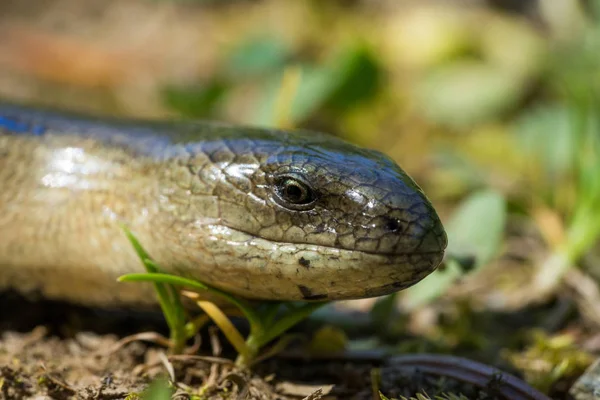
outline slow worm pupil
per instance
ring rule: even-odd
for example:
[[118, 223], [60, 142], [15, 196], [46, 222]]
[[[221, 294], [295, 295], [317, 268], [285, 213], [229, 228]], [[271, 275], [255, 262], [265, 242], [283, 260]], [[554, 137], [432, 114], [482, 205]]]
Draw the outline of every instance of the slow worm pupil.
[[284, 196], [290, 201], [295, 203], [299, 203], [305, 201], [307, 196], [307, 191], [303, 188], [296, 182], [289, 179], [285, 184], [284, 191]]

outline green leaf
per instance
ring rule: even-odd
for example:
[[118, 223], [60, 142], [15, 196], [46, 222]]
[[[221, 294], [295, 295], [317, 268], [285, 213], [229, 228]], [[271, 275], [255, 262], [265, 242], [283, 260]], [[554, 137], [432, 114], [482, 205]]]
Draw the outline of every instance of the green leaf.
[[392, 400], [389, 398], [379, 391], [380, 400]]
[[144, 400], [170, 400], [172, 395], [175, 391], [166, 379], [157, 379], [151, 383], [148, 387], [142, 394], [141, 398]]
[[217, 106], [229, 89], [229, 85], [223, 81], [216, 79], [203, 85], [196, 85], [183, 87], [177, 86], [168, 86], [162, 89], [161, 94], [163, 101], [167, 107], [175, 110], [185, 117], [192, 118], [205, 118], [211, 116], [214, 112], [215, 107]]
[[303, 71], [302, 80], [292, 106], [291, 113], [291, 117], [293, 121], [298, 122], [307, 118], [325, 103], [339, 85], [339, 77], [335, 68], [328, 66], [320, 67], [306, 67]]
[[516, 139], [519, 144], [514, 150], [523, 152], [528, 156], [538, 160], [543, 166], [548, 180], [555, 181], [571, 171], [574, 158], [577, 147], [577, 136], [573, 135], [568, 111], [563, 105], [542, 105], [526, 113], [517, 120], [515, 130]]
[[480, 62], [464, 61], [457, 62], [442, 66], [428, 75], [417, 87], [416, 96], [419, 106], [431, 120], [440, 124], [455, 128], [462, 128], [487, 121], [497, 117], [514, 105], [523, 97], [525, 86], [521, 77], [510, 71]]
[[344, 351], [347, 347], [349, 340], [347, 335], [343, 329], [330, 325], [325, 325], [315, 332], [308, 346], [311, 354], [325, 354], [340, 353]]
[[382, 73], [378, 61], [372, 53], [367, 47], [358, 47], [342, 55], [337, 62], [339, 69], [337, 72], [339, 81], [338, 86], [327, 101], [327, 105], [331, 107], [338, 112], [342, 112], [359, 104], [373, 97], [379, 88], [382, 78]]
[[147, 261], [151, 261], [151, 257], [146, 251], [126, 225], [121, 225], [121, 228], [124, 232], [129, 241], [132, 245], [138, 256], [142, 261], [148, 272], [158, 272], [157, 268], [153, 263], [148, 266]]
[[[315, 67], [305, 65], [301, 67], [301, 80], [291, 108], [290, 117], [291, 122], [295, 124], [305, 119], [326, 101], [336, 87], [337, 78], [333, 74], [329, 67]], [[257, 109], [253, 114], [253, 118], [251, 123], [259, 125], [271, 125], [275, 119], [274, 113], [276, 109], [275, 103], [278, 99], [279, 91], [283, 74], [279, 74], [267, 82], [264, 86], [262, 100], [257, 102]]]
[[389, 324], [391, 317], [392, 319], [396, 310], [397, 292], [389, 295], [378, 298], [376, 302], [371, 309], [369, 313], [374, 325], [375, 326], [381, 329], [385, 329]]
[[304, 303], [287, 312], [283, 317], [270, 326], [258, 341], [259, 345], [261, 346], [280, 336], [295, 325], [312, 314], [314, 311], [328, 303], [329, 302], [314, 302], [310, 303]]
[[450, 220], [445, 225], [449, 240], [448, 254], [469, 254], [475, 256], [475, 269], [487, 264], [499, 251], [504, 233], [507, 217], [505, 196], [494, 190], [485, 190], [474, 193], [459, 206]]
[[259, 316], [245, 300], [239, 299], [221, 290], [209, 286], [197, 281], [173, 275], [161, 273], [150, 273], [142, 274], [133, 273], [120, 276], [118, 281], [125, 282], [147, 282], [164, 283], [176, 286], [180, 286], [190, 288], [199, 291], [208, 291], [228, 301], [239, 308], [244, 314], [251, 324], [261, 325], [261, 320]]
[[[340, 53], [325, 64], [320, 66], [308, 65], [303, 65], [301, 80], [291, 110], [291, 120], [295, 125], [306, 119], [320, 108], [329, 106], [337, 112], [342, 112], [373, 96], [378, 89], [381, 79], [380, 67], [369, 50], [362, 46], [357, 46]], [[265, 84], [263, 100], [259, 101], [252, 123], [263, 125], [270, 125], [274, 119], [275, 102], [277, 101], [281, 79], [281, 73]]]
[[255, 37], [241, 44], [231, 52], [224, 68], [228, 75], [238, 77], [246, 77], [252, 75], [262, 74], [280, 69], [284, 64], [289, 54], [289, 50], [285, 44], [278, 38], [271, 36], [265, 36], [263, 37]]
[[[183, 349], [186, 339], [192, 337], [203, 323], [203, 319], [197, 319], [186, 323], [186, 317], [177, 286], [190, 288], [200, 292], [205, 291], [218, 296], [236, 306], [240, 309], [250, 324], [250, 334], [244, 342], [241, 336], [220, 308], [211, 301], [197, 301], [197, 303], [223, 331], [228, 339], [239, 352], [237, 363], [241, 365], [250, 365], [255, 358], [261, 347], [278, 337], [300, 321], [307, 318], [313, 311], [328, 303], [324, 302], [302, 303], [295, 305], [290, 302], [266, 302], [254, 308], [246, 300], [240, 299], [228, 293], [200, 282], [175, 275], [160, 273], [160, 269], [126, 226], [122, 226], [123, 230], [146, 268], [148, 272], [127, 274], [119, 277], [118, 282], [153, 282], [163, 313], [171, 332], [172, 351], [179, 352]], [[288, 306], [286, 312], [279, 320], [275, 320], [278, 311], [282, 305]]]
[[[171, 338], [173, 342], [173, 348], [174, 352], [179, 352], [183, 347], [185, 340], [185, 313], [178, 294], [176, 290], [169, 285], [165, 285], [161, 282], [154, 282], [154, 286], [163, 314], [171, 332]], [[158, 273], [160, 270], [127, 226], [121, 224], [121, 227], [133, 247], [148, 273]]]

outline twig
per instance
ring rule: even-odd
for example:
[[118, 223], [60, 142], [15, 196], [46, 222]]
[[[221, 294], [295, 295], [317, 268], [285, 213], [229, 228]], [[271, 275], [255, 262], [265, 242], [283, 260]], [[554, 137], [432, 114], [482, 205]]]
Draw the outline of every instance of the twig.
[[144, 341], [160, 345], [165, 347], [170, 348], [172, 343], [168, 338], [155, 332], [142, 332], [137, 334], [136, 334], [125, 337], [118, 341], [106, 352], [98, 352], [99, 355], [108, 356], [113, 354], [124, 346], [132, 342], [137, 341]]
[[167, 371], [171, 380], [171, 381], [174, 385], [176, 382], [175, 372], [173, 366], [164, 352], [160, 352], [158, 355], [160, 361], [163, 365]]
[[575, 301], [583, 316], [597, 328], [600, 327], [600, 290], [598, 289], [597, 282], [580, 270], [573, 267], [565, 276], [564, 283], [573, 291]]

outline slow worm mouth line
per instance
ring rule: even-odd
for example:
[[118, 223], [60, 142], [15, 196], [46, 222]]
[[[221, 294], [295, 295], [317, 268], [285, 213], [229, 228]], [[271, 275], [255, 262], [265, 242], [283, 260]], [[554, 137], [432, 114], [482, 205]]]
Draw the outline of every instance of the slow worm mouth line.
[[[425, 256], [432, 255], [443, 255], [445, 252], [445, 248], [441, 248], [437, 251], [411, 251], [396, 253], [374, 252], [337, 247], [312, 243], [277, 241], [279, 240], [268, 239], [264, 238], [238, 228], [229, 227], [225, 225], [220, 225], [233, 231], [247, 235], [251, 237], [251, 240], [256, 239], [263, 240], [281, 246], [295, 246], [299, 245], [306, 246], [314, 246], [318, 248], [328, 249], [347, 252], [353, 252], [361, 254], [365, 254], [390, 258], [396, 257], [421, 255]], [[302, 249], [297, 251], [303, 251]]]

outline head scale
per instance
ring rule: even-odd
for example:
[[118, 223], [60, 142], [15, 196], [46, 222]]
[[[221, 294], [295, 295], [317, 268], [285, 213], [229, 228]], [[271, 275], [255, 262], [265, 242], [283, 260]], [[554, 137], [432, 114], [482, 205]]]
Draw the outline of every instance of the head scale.
[[[190, 152], [195, 155], [188, 167], [200, 181], [202, 194], [192, 206], [206, 214], [207, 199], [215, 201], [213, 218], [204, 221], [192, 220], [192, 226], [211, 224], [212, 233], [208, 245], [213, 253], [218, 252], [216, 274], [226, 267], [252, 282], [258, 278], [265, 287], [261, 289], [249, 283], [246, 289], [241, 290], [230, 280], [214, 278], [222, 287], [255, 297], [279, 299], [352, 298], [375, 296], [396, 291], [414, 284], [434, 270], [441, 261], [447, 242], [446, 234], [435, 211], [421, 190], [407, 174], [389, 158], [378, 152], [362, 149], [330, 136], [307, 132], [290, 133], [248, 129], [243, 135], [234, 134], [224, 139], [203, 142]], [[188, 249], [194, 246], [193, 231], [184, 234]]]
[[230, 187], [224, 195], [230, 196], [236, 191], [243, 202], [243, 219], [238, 213], [223, 214], [225, 225], [274, 241], [292, 243], [302, 243], [386, 255], [444, 251], [447, 239], [439, 218], [423, 192], [405, 172], [383, 153], [362, 149], [330, 137], [309, 133], [286, 140], [256, 142], [231, 140], [225, 144], [236, 157], [224, 163], [222, 170]]

